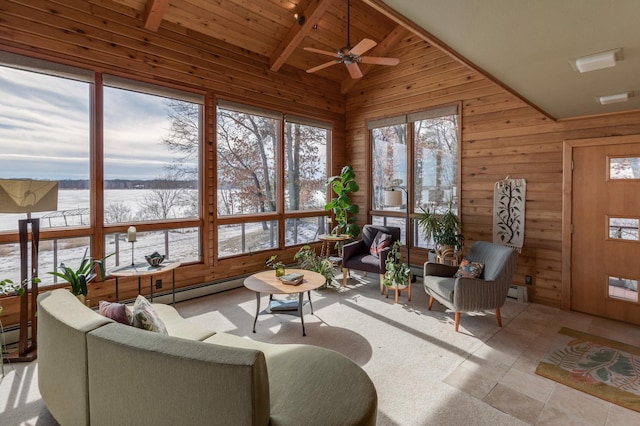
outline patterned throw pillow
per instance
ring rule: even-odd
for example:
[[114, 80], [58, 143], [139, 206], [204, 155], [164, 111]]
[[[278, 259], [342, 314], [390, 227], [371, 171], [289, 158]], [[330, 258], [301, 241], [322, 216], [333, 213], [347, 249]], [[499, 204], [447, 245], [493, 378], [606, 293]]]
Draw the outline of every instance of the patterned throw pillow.
[[115, 321], [127, 325], [131, 325], [132, 315], [129, 308], [125, 305], [121, 303], [117, 303], [105, 301], [100, 300], [99, 303], [99, 308], [98, 312], [102, 315]]
[[133, 307], [133, 318], [132, 325], [135, 327], [150, 331], [157, 332], [163, 334], [168, 334], [165, 326], [155, 310], [147, 299], [143, 295], [138, 295]]
[[472, 262], [465, 258], [460, 264], [458, 270], [454, 276], [456, 278], [460, 277], [467, 278], [478, 278], [482, 273], [484, 266], [484, 264], [477, 262]]
[[370, 247], [370, 254], [374, 256], [378, 257], [381, 251], [387, 247], [391, 245], [392, 236], [383, 232], [379, 231], [373, 241]]

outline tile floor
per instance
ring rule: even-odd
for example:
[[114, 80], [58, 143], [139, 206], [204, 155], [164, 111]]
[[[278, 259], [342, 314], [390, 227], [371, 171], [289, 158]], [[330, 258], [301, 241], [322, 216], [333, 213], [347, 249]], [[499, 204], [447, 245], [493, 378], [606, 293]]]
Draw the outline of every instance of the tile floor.
[[633, 325], [534, 304], [530, 304], [527, 309], [515, 318], [502, 330], [489, 339], [444, 380], [448, 384], [481, 400], [488, 404], [529, 424], [544, 425], [640, 425], [640, 413], [613, 404], [535, 374], [537, 364], [548, 348], [560, 327], [567, 327], [606, 337], [636, 346], [640, 345], [640, 327]]

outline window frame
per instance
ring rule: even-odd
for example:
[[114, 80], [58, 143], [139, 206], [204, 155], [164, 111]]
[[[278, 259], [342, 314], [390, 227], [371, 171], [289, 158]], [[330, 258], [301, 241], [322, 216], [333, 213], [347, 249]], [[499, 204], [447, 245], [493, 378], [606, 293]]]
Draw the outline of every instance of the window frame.
[[[462, 156], [461, 138], [462, 126], [462, 104], [458, 103], [440, 105], [400, 115], [367, 121], [367, 170], [369, 176], [373, 176], [373, 129], [401, 124], [406, 124], [407, 155], [406, 164], [407, 182], [400, 185], [405, 189], [400, 191], [410, 213], [405, 208], [399, 211], [377, 210], [373, 208], [374, 191], [375, 191], [373, 179], [371, 181], [368, 189], [371, 195], [368, 199], [368, 215], [367, 220], [369, 224], [374, 220], [385, 223], [390, 218], [404, 222], [401, 238], [406, 249], [426, 252], [434, 248], [425, 243], [426, 247], [419, 245], [420, 231], [416, 221], [420, 212], [416, 212], [415, 199], [415, 189], [414, 180], [416, 152], [415, 141], [415, 128], [414, 123], [419, 120], [434, 118], [450, 115], [457, 115], [457, 164], [454, 203], [457, 207], [459, 217], [460, 215], [461, 160]], [[408, 240], [405, 235], [412, 235]], [[409, 219], [407, 224], [407, 215]]]

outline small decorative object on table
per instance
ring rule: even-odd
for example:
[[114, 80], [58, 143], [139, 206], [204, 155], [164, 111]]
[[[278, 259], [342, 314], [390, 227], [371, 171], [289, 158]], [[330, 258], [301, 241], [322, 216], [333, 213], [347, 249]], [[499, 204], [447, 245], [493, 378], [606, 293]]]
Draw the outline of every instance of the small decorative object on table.
[[162, 255], [157, 252], [155, 252], [150, 255], [146, 255], [145, 258], [147, 262], [148, 262], [150, 266], [155, 267], [159, 266], [164, 260], [166, 255]]
[[292, 285], [298, 285], [302, 283], [303, 281], [304, 275], [300, 273], [291, 273], [279, 277], [279, 279], [283, 284]]

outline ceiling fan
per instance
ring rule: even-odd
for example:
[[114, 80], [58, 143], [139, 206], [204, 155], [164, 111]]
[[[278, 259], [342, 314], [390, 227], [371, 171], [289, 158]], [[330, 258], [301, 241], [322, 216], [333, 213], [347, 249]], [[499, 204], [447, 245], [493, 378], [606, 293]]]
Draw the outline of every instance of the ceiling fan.
[[358, 65], [359, 63], [394, 66], [399, 63], [399, 59], [395, 58], [366, 56], [360, 56], [378, 44], [375, 41], [365, 38], [353, 47], [350, 44], [350, 1], [348, 1], [347, 10], [347, 44], [336, 52], [331, 52], [305, 46], [304, 50], [329, 56], [335, 57], [335, 59], [307, 70], [307, 73], [312, 73], [339, 63], [344, 63], [352, 79], [360, 79], [363, 75]]

